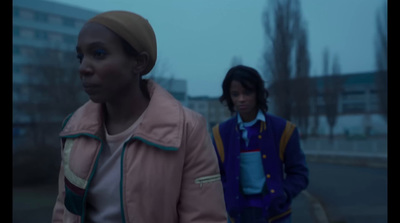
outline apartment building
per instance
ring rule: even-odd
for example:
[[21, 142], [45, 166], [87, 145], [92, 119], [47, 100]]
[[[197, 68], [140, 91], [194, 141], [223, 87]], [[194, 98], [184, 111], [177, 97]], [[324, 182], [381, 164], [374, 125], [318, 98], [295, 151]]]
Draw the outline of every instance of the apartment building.
[[[55, 133], [54, 139], [57, 139], [57, 134], [62, 120], [69, 111], [61, 112], [52, 112], [59, 106], [79, 100], [83, 101], [84, 93], [76, 93], [77, 97], [71, 95], [58, 99], [56, 104], [49, 103], [50, 99], [55, 100], [53, 96], [55, 91], [62, 90], [58, 85], [53, 85], [51, 81], [55, 83], [69, 79], [80, 83], [77, 71], [78, 65], [75, 50], [77, 37], [81, 28], [88, 19], [97, 14], [96, 12], [44, 0], [13, 0], [13, 40], [12, 45], [13, 53], [12, 68], [13, 82], [13, 137], [14, 145], [27, 139], [31, 139], [28, 144], [32, 144], [32, 141], [38, 141], [44, 138], [54, 138], [44, 136]], [[65, 73], [67, 69], [75, 69], [73, 73]], [[54, 92], [48, 91], [53, 86]]]
[[[379, 104], [380, 99], [378, 93], [382, 89], [378, 89], [376, 72], [365, 72], [361, 73], [343, 74], [339, 76], [339, 81], [341, 84], [341, 88], [338, 97], [337, 112], [338, 114], [336, 124], [333, 130], [334, 135], [387, 135], [387, 122], [382, 114], [382, 110]], [[316, 83], [318, 95], [316, 105], [310, 97], [310, 112], [308, 133], [312, 132], [312, 128], [316, 129], [316, 134], [322, 136], [329, 134], [329, 127], [325, 112], [325, 103], [324, 96], [325, 92], [324, 81], [324, 76], [319, 76], [315, 77], [312, 77], [312, 81]], [[272, 103], [270, 107], [270, 112], [274, 113], [274, 106]], [[271, 95], [269, 101], [273, 101], [274, 95]], [[316, 111], [318, 111], [318, 116], [316, 116]], [[295, 122], [297, 120], [291, 120]]]
[[188, 103], [188, 107], [196, 111], [205, 117], [207, 121], [208, 126], [208, 130], [211, 134], [211, 128], [217, 124], [228, 119], [231, 115], [230, 111], [229, 110], [226, 105], [221, 104], [217, 97], [198, 96], [200, 97], [189, 97]]
[[[86, 21], [97, 13], [95, 12], [47, 1], [19, 0], [13, 0], [13, 104], [23, 103], [30, 100], [28, 86], [33, 82], [38, 81], [32, 74], [32, 70], [35, 66], [58, 57], [63, 61], [60, 65], [61, 67], [71, 61], [77, 62], [74, 55], [78, 33]], [[19, 123], [30, 122], [32, 116], [14, 106], [13, 115], [13, 123]], [[64, 58], [67, 54], [73, 56], [68, 58]]]
[[[340, 76], [342, 85], [338, 100], [338, 115], [336, 124], [333, 130], [335, 135], [387, 135], [387, 123], [382, 113], [379, 103], [378, 89], [376, 83], [376, 72], [368, 72], [364, 73], [344, 74]], [[217, 98], [203, 96], [198, 97], [189, 97], [188, 107], [200, 113], [207, 119], [209, 130], [216, 124], [229, 118], [231, 115], [227, 107], [221, 104]], [[320, 76], [311, 78], [317, 83], [318, 96], [316, 105], [310, 102], [310, 111], [308, 133], [310, 133], [315, 124], [315, 112], [318, 108], [316, 134], [320, 136], [325, 136], [329, 134], [329, 127], [325, 113], [325, 109], [323, 77]], [[270, 113], [275, 114], [273, 99], [274, 95], [271, 94], [268, 100]], [[289, 120], [291, 121], [296, 123], [296, 120]]]
[[[151, 78], [148, 78], [153, 80], [169, 92], [176, 99], [181, 102], [182, 105], [187, 106], [188, 104], [187, 85], [187, 81], [183, 79], [170, 78], [160, 77], [149, 77]], [[145, 78], [147, 78], [146, 75]]]

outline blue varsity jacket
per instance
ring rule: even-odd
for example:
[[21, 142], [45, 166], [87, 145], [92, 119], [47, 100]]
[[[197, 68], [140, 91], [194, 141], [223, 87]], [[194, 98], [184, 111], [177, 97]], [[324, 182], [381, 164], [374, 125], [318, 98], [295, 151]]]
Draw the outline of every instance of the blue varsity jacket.
[[[263, 167], [266, 179], [264, 187], [266, 191], [262, 194], [263, 210], [263, 214], [271, 222], [291, 214], [291, 209], [290, 207], [292, 199], [308, 186], [308, 168], [305, 160], [305, 156], [300, 147], [299, 134], [295, 124], [278, 117], [265, 112], [265, 118], [266, 122], [260, 121], [260, 132], [258, 137], [261, 153]], [[244, 203], [245, 197], [240, 187], [240, 147], [242, 138], [237, 121], [237, 117], [235, 116], [213, 127], [213, 135], [212, 140], [217, 153], [223, 186], [227, 212], [232, 222], [239, 223], [239, 218], [241, 211], [245, 207]]]

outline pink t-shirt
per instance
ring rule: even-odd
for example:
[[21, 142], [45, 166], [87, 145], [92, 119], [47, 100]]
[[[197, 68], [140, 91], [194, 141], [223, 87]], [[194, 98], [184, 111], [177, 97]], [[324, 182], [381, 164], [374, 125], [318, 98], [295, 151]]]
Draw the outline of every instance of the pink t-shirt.
[[105, 128], [106, 136], [106, 141], [99, 158], [97, 168], [89, 187], [87, 198], [87, 205], [86, 222], [90, 222], [113, 223], [122, 222], [120, 195], [121, 156], [122, 148], [124, 144], [132, 135], [133, 130], [138, 126], [142, 119], [141, 115], [136, 122], [132, 124], [129, 128], [120, 133], [110, 136]]

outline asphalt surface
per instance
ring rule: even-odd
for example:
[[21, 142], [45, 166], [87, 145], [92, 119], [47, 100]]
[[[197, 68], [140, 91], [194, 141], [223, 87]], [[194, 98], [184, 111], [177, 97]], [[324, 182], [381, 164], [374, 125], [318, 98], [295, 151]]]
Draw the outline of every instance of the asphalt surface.
[[[378, 168], [319, 163], [309, 163], [310, 175], [310, 183], [307, 189], [294, 199], [292, 205], [292, 223], [384, 223], [388, 222], [387, 211], [387, 168]], [[42, 186], [19, 188], [14, 188], [13, 193], [13, 223], [33, 223], [50, 222], [52, 209], [55, 201], [57, 185], [46, 185]]]
[[[23, 188], [19, 187], [13, 189], [13, 215], [12, 213], [13, 223], [42, 223], [51, 222], [52, 209], [56, 198], [56, 185], [44, 185], [46, 186], [27, 187]], [[313, 202], [312, 198], [306, 192], [302, 192], [299, 196], [295, 198], [292, 204], [292, 223], [326, 223], [323, 221], [317, 221], [314, 213], [321, 213], [318, 207], [318, 203]]]
[[57, 185], [42, 185], [38, 186], [28, 187], [23, 187], [13, 188], [13, 206], [12, 215], [13, 223], [47, 223], [51, 222], [51, 218], [53, 206], [54, 206], [57, 194]]
[[309, 163], [310, 175], [310, 183], [307, 191], [315, 197], [321, 204], [328, 218], [330, 223], [384, 223], [388, 222], [388, 205], [387, 180], [388, 182], [387, 168], [360, 167], [359, 166], [315, 163]]

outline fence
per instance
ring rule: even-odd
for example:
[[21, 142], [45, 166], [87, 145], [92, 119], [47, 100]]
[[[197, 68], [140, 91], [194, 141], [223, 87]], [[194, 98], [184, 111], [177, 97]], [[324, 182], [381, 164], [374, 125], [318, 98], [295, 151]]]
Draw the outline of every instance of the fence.
[[301, 141], [302, 148], [309, 161], [350, 164], [387, 167], [387, 156], [388, 152], [387, 147], [387, 137], [375, 137], [360, 139], [349, 139], [344, 137], [336, 138], [332, 141], [325, 137], [323, 138], [311, 138]]

